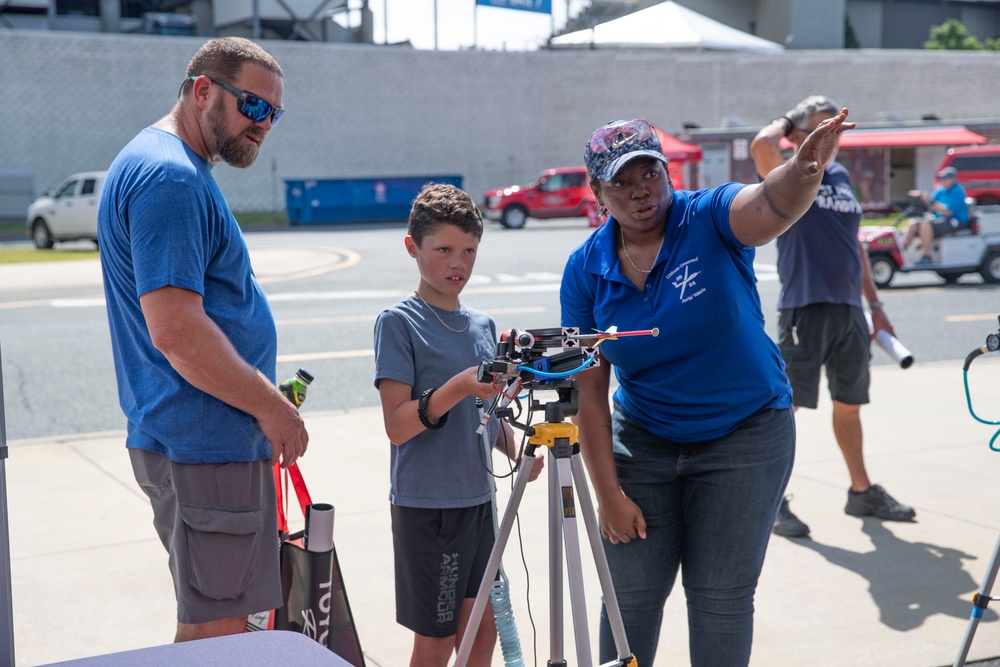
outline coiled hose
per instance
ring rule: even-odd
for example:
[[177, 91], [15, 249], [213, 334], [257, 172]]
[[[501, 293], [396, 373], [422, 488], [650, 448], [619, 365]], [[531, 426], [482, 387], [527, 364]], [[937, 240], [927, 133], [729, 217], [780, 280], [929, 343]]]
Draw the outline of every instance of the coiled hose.
[[512, 610], [508, 583], [505, 575], [501, 572], [501, 578], [493, 582], [490, 595], [496, 626], [504, 661], [505, 667], [524, 667], [522, 652], [519, 638]]

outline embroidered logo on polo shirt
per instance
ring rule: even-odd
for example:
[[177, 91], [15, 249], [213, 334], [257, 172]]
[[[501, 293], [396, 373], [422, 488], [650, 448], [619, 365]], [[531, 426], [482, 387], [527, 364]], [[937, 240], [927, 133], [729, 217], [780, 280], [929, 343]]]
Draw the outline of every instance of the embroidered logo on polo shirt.
[[697, 288], [697, 278], [702, 271], [696, 269], [699, 259], [696, 257], [682, 263], [665, 276], [677, 290], [678, 288], [680, 301], [684, 303], [688, 302], [704, 293], [706, 288]]

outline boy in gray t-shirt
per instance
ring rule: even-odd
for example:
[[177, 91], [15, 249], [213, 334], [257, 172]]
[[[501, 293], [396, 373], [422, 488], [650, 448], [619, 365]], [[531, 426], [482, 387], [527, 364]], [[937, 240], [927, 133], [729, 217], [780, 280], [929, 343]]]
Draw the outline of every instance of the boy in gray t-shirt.
[[[477, 380], [479, 363], [494, 358], [497, 338], [492, 318], [460, 303], [459, 295], [471, 276], [483, 230], [481, 214], [468, 194], [451, 185], [429, 184], [418, 194], [412, 205], [405, 244], [421, 275], [415, 293], [382, 312], [375, 323], [375, 385], [380, 394], [386, 432], [392, 445], [390, 495], [394, 551], [397, 621], [415, 633], [412, 663], [447, 665], [457, 645], [460, 618], [468, 618], [494, 542], [490, 479], [486, 458], [490, 455], [476, 431], [481, 417], [475, 399], [492, 400], [498, 390]], [[478, 629], [472, 653], [475, 664], [489, 665], [497, 631], [488, 614]], [[515, 460], [518, 448], [509, 424], [490, 418], [485, 439]], [[536, 479], [543, 465], [544, 457], [537, 457], [530, 479]]]

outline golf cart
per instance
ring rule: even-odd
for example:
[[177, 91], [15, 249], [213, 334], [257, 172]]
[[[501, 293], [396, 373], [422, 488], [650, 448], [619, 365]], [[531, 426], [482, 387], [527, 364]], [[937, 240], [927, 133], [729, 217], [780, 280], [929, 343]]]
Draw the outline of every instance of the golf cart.
[[919, 200], [915, 200], [904, 210], [895, 226], [860, 227], [859, 238], [868, 250], [873, 280], [879, 288], [888, 286], [896, 272], [933, 271], [950, 284], [966, 273], [979, 273], [986, 283], [1000, 283], [1000, 205], [980, 206], [969, 205], [970, 225], [954, 234], [933, 240], [930, 263], [916, 264], [923, 254], [920, 238], [916, 238], [908, 249], [903, 249], [903, 239], [907, 223], [913, 218], [928, 214]]

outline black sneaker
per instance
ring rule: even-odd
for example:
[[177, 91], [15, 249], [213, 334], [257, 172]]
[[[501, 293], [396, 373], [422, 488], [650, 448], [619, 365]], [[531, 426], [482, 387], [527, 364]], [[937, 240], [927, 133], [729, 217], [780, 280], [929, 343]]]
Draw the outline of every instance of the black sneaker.
[[857, 516], [874, 516], [883, 520], [898, 521], [911, 521], [915, 516], [915, 510], [908, 506], [901, 504], [892, 497], [878, 484], [874, 484], [867, 490], [863, 492], [856, 492], [849, 489], [845, 512], [850, 515]]
[[929, 265], [933, 263], [932, 259], [928, 256], [922, 256], [916, 263], [917, 266]]
[[804, 537], [809, 535], [809, 527], [795, 516], [789, 508], [789, 503], [792, 498], [791, 496], [786, 496], [782, 499], [772, 530], [773, 534], [789, 537]]

